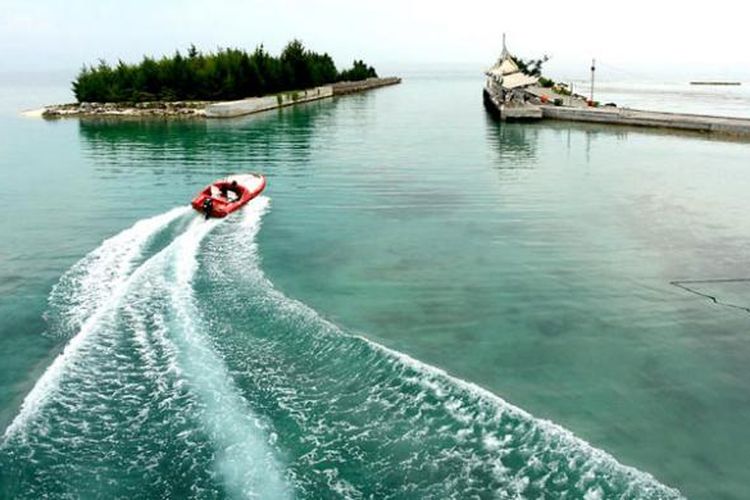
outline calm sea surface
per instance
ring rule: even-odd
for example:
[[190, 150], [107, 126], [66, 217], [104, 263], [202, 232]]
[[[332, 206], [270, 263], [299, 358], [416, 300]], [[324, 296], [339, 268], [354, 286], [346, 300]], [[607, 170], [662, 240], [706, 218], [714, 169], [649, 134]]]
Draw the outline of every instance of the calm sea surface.
[[[234, 120], [218, 121], [44, 120], [19, 116], [17, 110], [45, 102], [71, 100], [64, 85], [2, 84], [0, 104], [0, 430], [0, 497], [401, 498], [747, 498], [750, 438], [750, 288], [750, 158], [750, 144], [644, 130], [555, 123], [498, 125], [481, 108], [482, 75], [414, 74], [399, 86]], [[263, 171], [269, 182], [265, 195], [224, 221], [202, 221], [186, 204], [201, 187], [226, 173]], [[652, 89], [627, 89], [631, 106], [658, 101]], [[709, 112], [723, 90], [688, 102]], [[730, 106], [732, 115], [750, 109], [746, 92]]]

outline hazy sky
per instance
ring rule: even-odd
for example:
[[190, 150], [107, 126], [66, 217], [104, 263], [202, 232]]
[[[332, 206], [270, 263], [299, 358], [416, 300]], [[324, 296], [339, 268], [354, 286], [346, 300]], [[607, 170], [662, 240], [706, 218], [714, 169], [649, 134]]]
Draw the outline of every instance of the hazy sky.
[[131, 63], [145, 54], [160, 56], [193, 43], [204, 51], [229, 46], [252, 49], [261, 42], [275, 54], [290, 38], [299, 37], [310, 49], [331, 54], [338, 66], [349, 65], [354, 58], [362, 58], [379, 69], [395, 70], [422, 65], [460, 64], [480, 70], [492, 63], [501, 48], [501, 33], [507, 32], [510, 51], [525, 57], [551, 55], [546, 72], [557, 78], [585, 77], [592, 56], [601, 62], [599, 74], [604, 79], [675, 76], [693, 78], [712, 76], [750, 78], [749, 3], [720, 0], [699, 3], [633, 0], [617, 2], [575, 0], [547, 2], [462, 0], [449, 2], [414, 0], [371, 0], [363, 3], [353, 0], [268, 1], [248, 0], [177, 1], [167, 0], [63, 0], [0, 0], [0, 72], [59, 70], [75, 71], [84, 63], [94, 62], [100, 57], [112, 62], [120, 58]]

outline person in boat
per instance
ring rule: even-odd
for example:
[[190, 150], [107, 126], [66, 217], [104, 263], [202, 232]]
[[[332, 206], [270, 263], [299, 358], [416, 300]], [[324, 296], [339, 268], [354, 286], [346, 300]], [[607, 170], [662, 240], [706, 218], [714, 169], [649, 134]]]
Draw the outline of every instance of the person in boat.
[[240, 197], [240, 192], [237, 181], [233, 180], [230, 187], [230, 191], [232, 191], [235, 195], [235, 200], [238, 200]]
[[213, 205], [213, 199], [210, 197], [206, 197], [203, 202], [203, 206], [202, 206], [205, 216], [206, 219], [209, 219], [210, 216], [212, 211]]
[[[225, 184], [221, 186], [221, 195], [229, 201], [235, 201], [240, 198], [240, 194], [237, 182], [236, 180], [232, 180], [230, 187]], [[229, 197], [230, 192], [234, 195], [233, 199]]]

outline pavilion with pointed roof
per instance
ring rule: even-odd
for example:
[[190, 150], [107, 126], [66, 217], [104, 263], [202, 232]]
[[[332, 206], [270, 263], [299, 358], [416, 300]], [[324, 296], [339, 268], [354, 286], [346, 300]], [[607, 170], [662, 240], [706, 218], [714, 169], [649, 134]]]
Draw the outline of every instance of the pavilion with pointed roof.
[[503, 43], [501, 55], [495, 64], [486, 71], [486, 75], [505, 90], [509, 90], [536, 84], [540, 78], [522, 73], [507, 48], [505, 34], [503, 34]]
[[542, 112], [532, 91], [540, 78], [523, 73], [508, 50], [504, 33], [502, 51], [496, 63], [484, 73], [487, 77], [483, 95], [485, 107], [492, 113], [504, 120], [509, 119], [541, 119]]

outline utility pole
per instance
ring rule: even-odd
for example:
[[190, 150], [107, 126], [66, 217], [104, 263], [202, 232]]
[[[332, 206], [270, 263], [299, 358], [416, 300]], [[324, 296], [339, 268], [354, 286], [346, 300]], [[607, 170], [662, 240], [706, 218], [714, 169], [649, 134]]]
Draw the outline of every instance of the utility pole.
[[592, 59], [591, 72], [591, 81], [590, 96], [590, 100], [593, 104], [594, 98], [594, 91], [595, 69], [595, 59]]
[[570, 91], [568, 102], [569, 100], [569, 106], [573, 106], [574, 86], [573, 82], [571, 81], [569, 84], [569, 93]]

